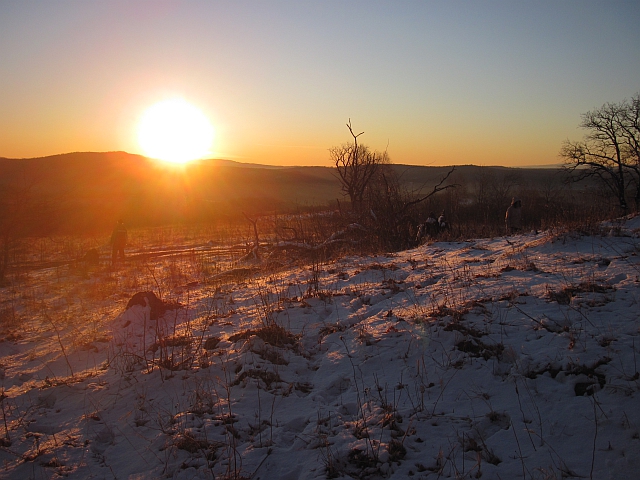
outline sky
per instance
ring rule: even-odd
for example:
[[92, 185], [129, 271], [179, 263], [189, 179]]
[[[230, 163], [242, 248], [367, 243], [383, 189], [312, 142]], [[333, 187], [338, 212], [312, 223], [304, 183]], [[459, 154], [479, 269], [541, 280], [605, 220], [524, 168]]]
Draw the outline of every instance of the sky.
[[386, 150], [394, 163], [422, 165], [466, 164], [520, 166], [556, 164], [562, 141], [582, 139], [579, 115], [609, 102], [619, 102], [640, 92], [640, 2], [575, 0], [555, 1], [267, 1], [58, 1], [0, 0], [0, 157], [24, 158], [80, 151], [124, 151], [143, 154], [137, 138], [138, 121], [150, 106], [177, 97], [200, 109], [214, 127], [215, 139], [208, 156], [246, 162], [279, 165], [330, 165], [329, 148], [351, 140], [345, 124], [350, 120], [361, 142], [376, 150]]

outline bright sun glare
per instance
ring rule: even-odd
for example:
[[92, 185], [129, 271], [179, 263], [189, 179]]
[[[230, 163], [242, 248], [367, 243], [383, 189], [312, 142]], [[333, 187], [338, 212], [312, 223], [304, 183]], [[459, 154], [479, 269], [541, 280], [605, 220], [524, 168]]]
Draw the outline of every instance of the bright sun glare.
[[138, 130], [138, 141], [145, 155], [149, 157], [169, 162], [181, 164], [201, 158], [210, 153], [214, 137], [214, 130], [206, 116], [198, 109], [182, 99], [170, 99], [155, 104], [147, 109], [141, 117]]

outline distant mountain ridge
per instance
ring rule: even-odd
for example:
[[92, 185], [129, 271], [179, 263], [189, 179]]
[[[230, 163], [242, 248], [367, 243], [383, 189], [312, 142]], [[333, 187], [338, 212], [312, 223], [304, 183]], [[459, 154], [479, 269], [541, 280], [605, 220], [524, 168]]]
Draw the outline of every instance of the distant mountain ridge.
[[[182, 167], [168, 165], [139, 155], [122, 152], [76, 152], [43, 157], [19, 159], [0, 158], [0, 189], [7, 195], [20, 191], [28, 191], [28, 195], [46, 198], [58, 204], [61, 215], [59, 222], [81, 228], [103, 228], [113, 224], [116, 218], [123, 217], [132, 223], [157, 224], [186, 220], [196, 221], [216, 218], [244, 211], [255, 214], [271, 211], [285, 212], [314, 205], [337, 205], [336, 199], [343, 199], [339, 183], [331, 166], [296, 167], [249, 164], [222, 159], [211, 159], [192, 162]], [[476, 181], [482, 175], [507, 172], [526, 177], [528, 183], [544, 184], [559, 169], [510, 169], [506, 167], [482, 167], [467, 165], [458, 167], [452, 180], [459, 183]], [[403, 185], [410, 190], [429, 189], [442, 178], [451, 167], [393, 165]]]

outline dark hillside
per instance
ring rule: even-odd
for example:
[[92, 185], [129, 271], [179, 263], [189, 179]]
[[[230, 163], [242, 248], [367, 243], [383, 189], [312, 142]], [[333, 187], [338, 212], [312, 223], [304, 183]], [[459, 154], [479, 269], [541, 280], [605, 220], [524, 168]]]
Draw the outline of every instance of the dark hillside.
[[120, 215], [133, 224], [157, 224], [185, 220], [202, 220], [225, 216], [246, 210], [257, 213], [279, 209], [283, 211], [313, 205], [322, 205], [340, 196], [339, 185], [328, 168], [318, 167], [277, 168], [214, 160], [195, 162], [183, 168], [166, 165], [143, 157], [122, 152], [102, 153], [73, 153], [33, 159], [0, 159], [0, 188], [5, 198], [26, 195], [55, 204], [58, 214], [57, 223], [66, 229], [83, 230], [110, 226]]
[[[220, 160], [205, 160], [192, 163], [183, 168], [166, 165], [144, 157], [123, 152], [74, 153], [27, 159], [0, 159], [0, 186], [3, 202], [18, 198], [44, 200], [55, 214], [46, 218], [61, 230], [82, 231], [110, 228], [118, 217], [123, 217], [131, 225], [154, 225], [184, 221], [207, 221], [239, 215], [243, 211], [253, 214], [294, 211], [312, 206], [335, 205], [336, 199], [343, 199], [339, 183], [330, 167], [274, 167]], [[457, 167], [450, 179], [462, 187], [424, 208], [460, 208], [465, 205], [476, 204], [487, 211], [496, 208], [500, 215], [511, 196], [531, 190], [546, 191], [549, 197], [562, 188], [562, 179], [558, 169], [522, 169], [465, 165]], [[451, 168], [393, 165], [403, 187], [409, 191], [429, 191]]]

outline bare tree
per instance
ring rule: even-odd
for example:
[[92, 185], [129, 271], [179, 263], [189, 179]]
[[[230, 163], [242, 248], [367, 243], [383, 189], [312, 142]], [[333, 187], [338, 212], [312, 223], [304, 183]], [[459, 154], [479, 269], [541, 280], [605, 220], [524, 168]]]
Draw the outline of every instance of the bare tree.
[[364, 133], [354, 134], [350, 119], [346, 125], [353, 139], [353, 143], [347, 143], [329, 150], [331, 160], [335, 166], [344, 194], [348, 196], [350, 201], [352, 210], [359, 214], [363, 212], [365, 192], [371, 180], [379, 169], [380, 165], [389, 163], [388, 155], [386, 151], [382, 153], [370, 150], [367, 146], [358, 143], [358, 137]]
[[381, 164], [368, 186], [365, 193], [365, 204], [369, 215], [362, 217], [363, 222], [378, 239], [381, 246], [396, 250], [412, 246], [417, 230], [417, 207], [440, 192], [459, 185], [448, 183], [450, 175], [455, 171], [455, 166], [451, 168], [438, 183], [432, 186], [430, 192], [425, 185], [411, 192], [401, 185], [401, 177], [390, 164]]
[[620, 103], [608, 103], [597, 109], [583, 114], [580, 126], [588, 131], [582, 141], [574, 142], [567, 140], [561, 148], [560, 156], [564, 158], [565, 168], [570, 174], [573, 181], [577, 181], [592, 177], [598, 177], [615, 196], [623, 213], [627, 213], [628, 207], [626, 198], [627, 188], [631, 185], [635, 186], [636, 209], [640, 201], [640, 94], [636, 94], [630, 102], [626, 100]]
[[630, 172], [631, 181], [635, 187], [635, 196], [634, 198], [636, 210], [640, 210], [640, 93], [636, 93], [629, 102], [625, 102], [625, 107], [622, 113], [621, 134], [624, 140], [624, 147], [626, 162], [626, 166]]
[[405, 214], [409, 208], [423, 202], [440, 192], [451, 188], [455, 188], [459, 186], [458, 184], [447, 184], [447, 179], [451, 176], [457, 167], [452, 166], [445, 176], [441, 178], [438, 184], [434, 185], [433, 189], [428, 193], [418, 192], [410, 196], [416, 198], [405, 198], [402, 202], [397, 214]]
[[401, 186], [400, 179], [392, 167], [387, 152], [372, 151], [366, 146], [358, 143], [358, 139], [364, 132], [355, 134], [350, 121], [346, 125], [354, 141], [329, 149], [330, 157], [335, 166], [344, 193], [350, 199], [352, 211], [358, 216], [358, 221], [363, 230], [369, 233], [369, 241], [378, 241], [378, 247], [397, 249], [407, 247], [415, 237], [412, 233], [416, 223], [412, 215], [414, 207], [430, 198], [439, 192], [458, 185], [446, 184], [448, 179], [455, 169], [454, 167], [433, 187], [432, 191], [425, 193], [423, 188], [409, 193]]

